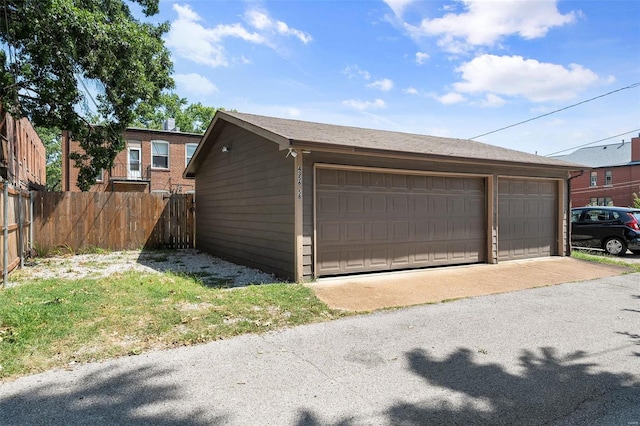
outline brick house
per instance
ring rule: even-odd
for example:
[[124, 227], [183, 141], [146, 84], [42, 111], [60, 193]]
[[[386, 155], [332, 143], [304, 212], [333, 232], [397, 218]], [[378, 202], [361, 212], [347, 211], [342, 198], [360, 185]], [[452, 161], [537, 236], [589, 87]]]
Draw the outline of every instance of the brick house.
[[585, 165], [582, 174], [571, 181], [571, 202], [574, 207], [589, 205], [602, 205], [629, 206], [633, 205], [633, 193], [640, 195], [640, 136], [631, 139], [631, 141], [605, 145], [581, 148], [568, 155], [554, 157], [563, 160]]
[[[194, 179], [182, 178], [182, 173], [201, 139], [201, 135], [181, 132], [175, 128], [173, 120], [166, 120], [163, 130], [128, 128], [124, 133], [126, 146], [116, 157], [111, 170], [103, 170], [99, 175], [95, 185], [89, 190], [93, 192], [144, 192], [167, 193], [189, 193], [194, 191]], [[79, 142], [72, 140], [67, 132], [63, 132], [62, 139], [63, 164], [62, 169], [62, 191], [80, 191], [77, 185], [78, 170], [74, 165], [73, 160], [69, 159], [69, 153], [81, 150]]]
[[31, 123], [27, 118], [17, 119], [5, 112], [0, 105], [0, 177], [15, 186], [24, 189], [43, 189], [46, 184], [46, 149]]

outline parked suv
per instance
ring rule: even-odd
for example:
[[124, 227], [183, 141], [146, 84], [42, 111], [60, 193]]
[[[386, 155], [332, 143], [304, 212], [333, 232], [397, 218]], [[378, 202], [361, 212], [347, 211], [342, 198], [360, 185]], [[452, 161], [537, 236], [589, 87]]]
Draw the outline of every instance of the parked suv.
[[573, 247], [602, 249], [609, 254], [621, 256], [626, 254], [628, 248], [635, 254], [640, 254], [640, 209], [635, 209], [619, 207], [589, 206], [572, 209], [571, 226], [571, 243]]

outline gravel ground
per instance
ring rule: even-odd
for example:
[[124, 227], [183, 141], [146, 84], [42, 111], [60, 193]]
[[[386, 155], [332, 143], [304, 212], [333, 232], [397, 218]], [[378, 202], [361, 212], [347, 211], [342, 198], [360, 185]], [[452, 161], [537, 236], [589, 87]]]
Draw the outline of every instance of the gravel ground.
[[96, 278], [129, 271], [137, 271], [151, 273], [160, 273], [168, 271], [198, 276], [204, 284], [220, 287], [237, 287], [252, 284], [272, 283], [279, 281], [275, 276], [252, 268], [235, 264], [193, 249], [160, 251], [123, 251], [95, 254], [83, 254], [31, 259], [25, 263], [25, 267], [14, 271], [9, 276], [9, 286], [35, 279], [45, 279], [54, 278], [65, 279]]

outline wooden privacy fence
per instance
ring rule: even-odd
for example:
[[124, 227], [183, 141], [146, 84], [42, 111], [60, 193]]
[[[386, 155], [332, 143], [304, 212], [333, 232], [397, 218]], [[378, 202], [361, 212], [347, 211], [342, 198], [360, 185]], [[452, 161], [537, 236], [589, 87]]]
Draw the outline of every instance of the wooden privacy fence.
[[39, 252], [47, 252], [60, 247], [76, 252], [99, 248], [111, 250], [119, 250], [149, 248], [166, 248], [177, 249], [194, 247], [194, 220], [195, 214], [193, 194], [175, 194], [171, 195], [143, 193], [113, 192], [90, 193], [68, 192], [33, 192], [34, 226], [34, 245]]
[[2, 284], [4, 285], [7, 281], [7, 274], [18, 266], [24, 262], [24, 256], [30, 245], [31, 240], [30, 233], [31, 220], [32, 214], [30, 206], [30, 192], [15, 189], [5, 182], [0, 183], [0, 220], [2, 224], [2, 231], [0, 249], [0, 262], [2, 266]]

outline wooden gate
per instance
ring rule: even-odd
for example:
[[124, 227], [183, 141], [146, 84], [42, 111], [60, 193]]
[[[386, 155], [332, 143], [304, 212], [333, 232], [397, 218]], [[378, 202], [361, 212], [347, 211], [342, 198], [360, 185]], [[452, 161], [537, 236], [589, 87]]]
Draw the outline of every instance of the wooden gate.
[[46, 253], [53, 249], [63, 247], [74, 252], [79, 252], [99, 248], [110, 250], [120, 250], [150, 248], [165, 248], [178, 249], [194, 247], [194, 222], [195, 214], [193, 194], [172, 194], [174, 195], [124, 192], [93, 192], [89, 193], [69, 192], [34, 192], [34, 243], [37, 250]]
[[0, 268], [2, 271], [2, 284], [4, 285], [7, 280], [7, 273], [11, 271], [23, 263], [25, 254], [30, 246], [30, 238], [31, 212], [29, 207], [30, 195], [28, 191], [13, 188], [5, 182], [0, 183], [0, 220], [2, 224], [2, 233], [0, 233]]

